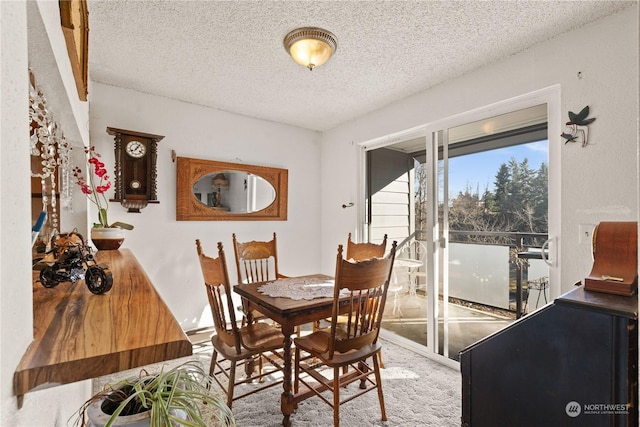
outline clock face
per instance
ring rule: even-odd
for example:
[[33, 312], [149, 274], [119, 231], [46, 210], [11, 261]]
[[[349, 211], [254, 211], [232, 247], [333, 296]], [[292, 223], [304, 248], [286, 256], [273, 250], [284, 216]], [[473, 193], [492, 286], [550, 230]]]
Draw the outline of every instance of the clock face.
[[131, 181], [129, 185], [131, 189], [136, 190], [140, 189], [141, 187], [141, 182], [138, 180], [135, 179]]
[[134, 140], [129, 142], [126, 146], [126, 153], [130, 156], [134, 158], [139, 158], [143, 157], [146, 153], [146, 147], [143, 143], [139, 141]]

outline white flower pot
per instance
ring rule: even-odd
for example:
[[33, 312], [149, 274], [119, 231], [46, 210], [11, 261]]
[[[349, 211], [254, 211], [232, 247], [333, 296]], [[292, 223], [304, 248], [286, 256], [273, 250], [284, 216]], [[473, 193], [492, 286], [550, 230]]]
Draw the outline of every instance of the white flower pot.
[[[123, 426], [130, 427], [150, 427], [150, 414], [148, 411], [138, 414], [123, 416], [119, 416], [111, 425], [115, 427], [119, 427]], [[101, 406], [104, 400], [100, 400], [92, 403], [87, 409], [87, 416], [89, 419], [89, 427], [104, 427], [111, 416], [102, 411]], [[186, 420], [186, 413], [180, 410], [176, 411], [169, 410], [180, 418]]]
[[118, 228], [91, 228], [91, 239], [97, 250], [117, 250], [122, 244], [125, 238], [125, 230]]
[[[111, 416], [102, 411], [101, 406], [104, 400], [100, 400], [92, 403], [87, 410], [87, 415], [89, 419], [89, 426], [94, 427], [104, 427]], [[148, 411], [143, 413], [126, 416], [119, 416], [112, 425], [113, 426], [142, 427], [148, 427], [150, 424], [150, 415]]]

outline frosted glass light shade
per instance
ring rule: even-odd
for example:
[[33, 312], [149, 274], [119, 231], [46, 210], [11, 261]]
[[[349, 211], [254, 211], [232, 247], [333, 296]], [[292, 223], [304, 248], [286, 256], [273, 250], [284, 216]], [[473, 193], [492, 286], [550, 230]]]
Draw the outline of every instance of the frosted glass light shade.
[[311, 70], [315, 67], [324, 64], [331, 56], [337, 48], [337, 40], [333, 34], [320, 28], [312, 27], [304, 27], [292, 31], [284, 38], [284, 46], [287, 51], [295, 62], [308, 68]]

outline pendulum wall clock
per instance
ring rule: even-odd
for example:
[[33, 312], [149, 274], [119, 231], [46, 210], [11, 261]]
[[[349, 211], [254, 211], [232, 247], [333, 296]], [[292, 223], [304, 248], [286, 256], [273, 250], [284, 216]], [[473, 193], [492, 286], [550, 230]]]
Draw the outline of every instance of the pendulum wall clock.
[[157, 143], [162, 140], [164, 136], [143, 133], [139, 132], [107, 127], [107, 133], [115, 138], [115, 175], [114, 180], [115, 194], [112, 200], [119, 202], [130, 212], [138, 212], [150, 203], [160, 203], [157, 199]]

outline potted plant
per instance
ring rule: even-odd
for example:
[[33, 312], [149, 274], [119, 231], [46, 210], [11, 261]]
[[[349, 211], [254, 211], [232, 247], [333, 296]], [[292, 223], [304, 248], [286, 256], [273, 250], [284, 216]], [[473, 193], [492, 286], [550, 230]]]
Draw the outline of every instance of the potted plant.
[[74, 426], [135, 426], [166, 427], [173, 426], [196, 427], [235, 426], [235, 420], [230, 409], [226, 404], [226, 397], [217, 391], [212, 378], [207, 373], [198, 361], [188, 361], [167, 370], [161, 369], [160, 373], [150, 374], [143, 370], [138, 377], [126, 379], [113, 384], [107, 384], [102, 391], [93, 396], [82, 405], [76, 414]]
[[108, 200], [105, 193], [111, 188], [111, 182], [104, 164], [100, 159], [100, 155], [95, 149], [95, 145], [84, 149], [89, 167], [88, 179], [85, 179], [82, 169], [76, 166], [73, 170], [73, 174], [83, 194], [87, 196], [88, 200], [96, 206], [98, 210], [98, 222], [93, 224], [91, 231], [91, 239], [98, 250], [109, 250], [118, 249], [124, 240], [124, 229], [129, 230], [134, 229], [132, 225], [120, 222], [109, 224], [107, 215], [108, 209]]

